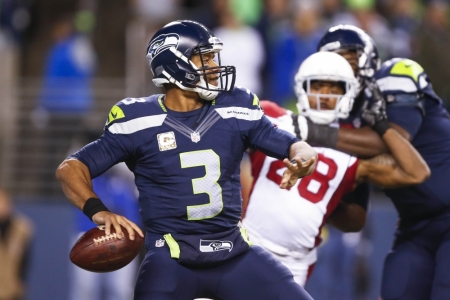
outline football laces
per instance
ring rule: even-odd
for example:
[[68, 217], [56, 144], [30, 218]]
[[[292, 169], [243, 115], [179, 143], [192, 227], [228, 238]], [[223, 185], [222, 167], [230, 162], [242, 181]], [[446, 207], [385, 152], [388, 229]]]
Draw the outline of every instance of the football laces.
[[116, 233], [112, 233], [112, 234], [107, 235], [92, 239], [95, 245], [99, 245], [100, 244], [108, 241], [115, 240], [117, 239], [117, 235]]

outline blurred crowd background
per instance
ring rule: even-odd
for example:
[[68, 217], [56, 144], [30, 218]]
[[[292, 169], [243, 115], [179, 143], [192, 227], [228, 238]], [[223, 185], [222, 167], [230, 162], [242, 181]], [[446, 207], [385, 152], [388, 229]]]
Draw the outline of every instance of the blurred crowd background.
[[[151, 82], [151, 74], [145, 54], [147, 43], [155, 31], [168, 22], [178, 19], [192, 19], [205, 24], [225, 43], [221, 55], [223, 64], [237, 66], [237, 84], [250, 89], [262, 99], [268, 99], [295, 110], [293, 78], [301, 62], [315, 51], [319, 39], [330, 26], [342, 23], [357, 25], [368, 32], [376, 42], [383, 61], [393, 57], [406, 57], [416, 60], [427, 72], [437, 93], [450, 109], [450, 57], [447, 53], [450, 46], [449, 1], [439, 0], [116, 0], [0, 0], [0, 185], [10, 192], [15, 208], [35, 223], [35, 235], [30, 253], [27, 299], [66, 299], [70, 278], [68, 255], [72, 235], [76, 230], [76, 218], [53, 176], [57, 166], [67, 155], [101, 134], [109, 109], [124, 97], [141, 97], [160, 92]], [[328, 227], [325, 231], [322, 256], [308, 288], [317, 299], [377, 299], [382, 261], [390, 246], [397, 215], [380, 190], [372, 192], [372, 201], [368, 225], [362, 233], [343, 235]], [[116, 176], [129, 178], [129, 174], [119, 171]], [[62, 264], [52, 264], [55, 259]]]

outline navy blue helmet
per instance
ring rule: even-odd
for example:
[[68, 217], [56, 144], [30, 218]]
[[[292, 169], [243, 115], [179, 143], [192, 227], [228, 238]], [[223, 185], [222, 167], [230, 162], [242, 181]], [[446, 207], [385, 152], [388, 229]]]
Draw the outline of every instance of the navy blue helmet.
[[[213, 100], [219, 92], [232, 90], [234, 86], [236, 70], [234, 66], [220, 66], [220, 54], [223, 44], [221, 40], [213, 35], [211, 31], [203, 25], [194, 21], [182, 20], [169, 23], [155, 33], [148, 44], [147, 51], [147, 57], [154, 77], [153, 81], [156, 86], [160, 87], [165, 84], [172, 83], [184, 90], [197, 92], [202, 99], [209, 100]], [[207, 53], [214, 53], [216, 62], [219, 66], [208, 67], [203, 65], [203, 60], [201, 56]], [[191, 57], [196, 54], [200, 55], [200, 60], [203, 66], [199, 68], [191, 61]], [[215, 86], [209, 83], [206, 77], [212, 75], [218, 76], [219, 85]]]
[[375, 73], [379, 68], [381, 63], [377, 48], [372, 38], [363, 30], [353, 25], [345, 25], [341, 24], [330, 28], [324, 35], [319, 42], [317, 51], [327, 51], [338, 52], [342, 50], [350, 50], [356, 52], [358, 59], [358, 68], [356, 76], [360, 83], [361, 87], [363, 87], [367, 78], [372, 78]]

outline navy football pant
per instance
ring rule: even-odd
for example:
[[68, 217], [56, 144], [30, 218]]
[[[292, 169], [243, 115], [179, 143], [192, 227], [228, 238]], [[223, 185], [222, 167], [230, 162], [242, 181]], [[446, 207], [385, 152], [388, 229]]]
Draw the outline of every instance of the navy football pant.
[[446, 300], [450, 299], [450, 216], [442, 216], [431, 221], [425, 226], [417, 232], [408, 234], [398, 233], [397, 237], [392, 250], [386, 258], [384, 266], [381, 295], [383, 300]]
[[183, 266], [170, 256], [169, 247], [165, 246], [160, 248], [152, 247], [148, 249], [144, 260], [141, 265], [135, 289], [135, 300], [191, 300], [197, 298], [207, 298], [229, 300], [291, 300], [295, 299], [308, 300], [312, 299], [302, 287], [294, 282], [291, 272], [268, 253], [258, 246], [254, 246], [244, 253], [217, 266], [201, 268], [196, 268]]

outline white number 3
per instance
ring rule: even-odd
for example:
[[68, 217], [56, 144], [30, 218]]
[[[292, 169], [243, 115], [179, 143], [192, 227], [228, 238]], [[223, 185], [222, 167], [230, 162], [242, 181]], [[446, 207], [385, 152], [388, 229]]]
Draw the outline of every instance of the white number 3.
[[204, 177], [192, 179], [193, 193], [196, 194], [206, 193], [209, 197], [209, 203], [200, 205], [187, 206], [187, 215], [189, 220], [199, 220], [211, 218], [219, 214], [223, 208], [222, 189], [217, 181], [220, 177], [221, 174], [220, 169], [220, 158], [213, 150], [209, 149], [210, 150], [205, 150], [182, 153], [180, 155], [181, 167], [186, 168], [204, 166], [206, 173]]

